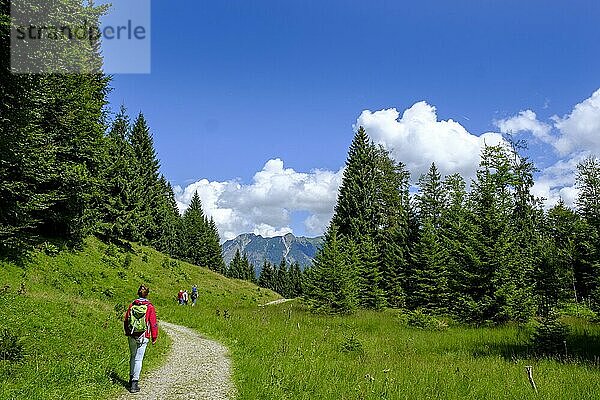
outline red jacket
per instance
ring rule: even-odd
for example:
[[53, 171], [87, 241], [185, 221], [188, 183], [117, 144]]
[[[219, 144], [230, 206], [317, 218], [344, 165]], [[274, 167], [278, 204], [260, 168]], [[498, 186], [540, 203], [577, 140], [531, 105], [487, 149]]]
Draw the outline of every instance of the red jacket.
[[146, 313], [146, 321], [147, 325], [150, 329], [145, 332], [145, 337], [150, 339], [151, 337], [153, 342], [157, 340], [158, 334], [158, 327], [155, 308], [149, 301], [145, 299], [140, 298], [135, 300], [129, 305], [128, 309], [125, 314], [124, 319], [124, 330], [126, 336], [131, 336], [128, 327], [128, 321], [130, 314], [132, 305], [137, 304], [135, 305], [143, 304], [148, 306]]

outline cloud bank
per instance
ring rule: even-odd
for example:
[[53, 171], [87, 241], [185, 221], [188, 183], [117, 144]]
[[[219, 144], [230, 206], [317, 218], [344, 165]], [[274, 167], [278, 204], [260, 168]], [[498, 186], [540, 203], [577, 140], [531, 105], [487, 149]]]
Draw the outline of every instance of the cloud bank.
[[[570, 113], [561, 117], [553, 116], [547, 121], [540, 121], [534, 111], [527, 109], [507, 118], [494, 121], [500, 132], [487, 132], [479, 136], [471, 133], [455, 120], [438, 120], [436, 107], [423, 101], [414, 104], [401, 113], [395, 108], [362, 112], [354, 125], [355, 130], [362, 125], [374, 142], [387, 148], [395, 160], [403, 162], [411, 172], [413, 181], [428, 170], [431, 162], [435, 162], [443, 176], [457, 172], [467, 179], [474, 178], [480, 159], [481, 150], [486, 145], [494, 145], [502, 142], [502, 134], [531, 135], [536, 145], [548, 147], [548, 153], [553, 154], [553, 164], [541, 171], [535, 178], [534, 195], [545, 198], [547, 208], [553, 205], [561, 199], [572, 206], [577, 196], [574, 180], [577, 164], [590, 154], [600, 154], [600, 89], [590, 97], [575, 105]], [[321, 235], [332, 217], [343, 174], [343, 167], [336, 171], [318, 170], [299, 172], [285, 166], [281, 159], [275, 158], [266, 162], [263, 168], [254, 175], [251, 183], [245, 184], [237, 180], [218, 182], [202, 179], [184, 188], [175, 187], [177, 203], [182, 212], [186, 209], [195, 191], [199, 193], [206, 214], [214, 219], [224, 240], [235, 238], [239, 233], [251, 232], [267, 237], [293, 232], [294, 221], [301, 214], [305, 233], [309, 235]]]
[[434, 161], [443, 176], [457, 172], [467, 179], [474, 177], [479, 162], [482, 148], [486, 145], [496, 145], [502, 141], [502, 134], [490, 132], [477, 136], [470, 133], [461, 125], [453, 120], [439, 121], [437, 117], [436, 108], [428, 103], [421, 101], [404, 111], [401, 118], [399, 112], [394, 108], [373, 112], [366, 110], [361, 113], [355, 125], [355, 129], [362, 125], [375, 143], [380, 144], [390, 151], [393, 158], [404, 163], [415, 179], [426, 172]]
[[267, 237], [281, 235], [292, 232], [292, 214], [297, 213], [309, 213], [303, 222], [307, 234], [318, 235], [323, 233], [332, 216], [343, 174], [343, 168], [336, 172], [315, 169], [308, 173], [302, 173], [286, 167], [281, 159], [273, 159], [266, 162], [262, 170], [254, 175], [252, 183], [245, 185], [235, 180], [223, 182], [211, 182], [206, 179], [191, 184], [184, 189], [179, 186], [175, 188], [176, 197], [180, 211], [184, 211], [189, 204], [194, 193], [198, 191], [205, 213], [214, 219], [224, 240], [231, 239], [242, 233], [250, 232]]

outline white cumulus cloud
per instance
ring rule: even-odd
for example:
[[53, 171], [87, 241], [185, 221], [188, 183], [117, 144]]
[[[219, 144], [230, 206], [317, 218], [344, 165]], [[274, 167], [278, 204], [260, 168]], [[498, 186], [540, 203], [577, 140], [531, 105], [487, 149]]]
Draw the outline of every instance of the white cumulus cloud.
[[363, 111], [356, 122], [355, 129], [362, 125], [374, 142], [382, 145], [391, 152], [393, 158], [404, 163], [415, 179], [428, 170], [433, 161], [443, 175], [459, 173], [468, 180], [474, 176], [479, 164], [481, 151], [485, 145], [495, 145], [502, 142], [502, 134], [489, 132], [479, 136], [471, 134], [459, 123], [450, 119], [438, 121], [436, 108], [428, 103], [421, 101], [404, 111], [401, 118], [397, 109], [393, 108], [373, 112], [369, 110]]
[[556, 143], [556, 148], [559, 152], [563, 156], [578, 150], [590, 151], [596, 154], [600, 154], [600, 88], [592, 96], [575, 106], [570, 114], [561, 118], [557, 116], [553, 117], [554, 125], [560, 132], [560, 136]]
[[211, 182], [205, 179], [192, 183], [185, 188], [175, 187], [177, 202], [182, 213], [187, 207], [193, 195], [197, 191], [202, 202], [206, 215], [214, 219], [224, 240], [231, 239], [242, 233], [251, 232], [267, 237], [276, 236], [294, 232], [290, 226], [293, 213], [300, 212], [308, 214], [304, 222], [307, 234], [317, 235], [323, 233], [332, 216], [343, 174], [343, 168], [336, 172], [316, 169], [308, 173], [298, 172], [290, 168], [285, 168], [282, 159], [272, 159], [265, 164], [262, 170], [255, 174], [251, 184], [244, 184], [234, 180], [222, 182]]
[[505, 119], [494, 121], [502, 133], [514, 134], [522, 132], [530, 132], [537, 138], [546, 143], [552, 143], [554, 140], [550, 133], [552, 126], [548, 124], [539, 121], [535, 112], [530, 110], [520, 111], [518, 115]]

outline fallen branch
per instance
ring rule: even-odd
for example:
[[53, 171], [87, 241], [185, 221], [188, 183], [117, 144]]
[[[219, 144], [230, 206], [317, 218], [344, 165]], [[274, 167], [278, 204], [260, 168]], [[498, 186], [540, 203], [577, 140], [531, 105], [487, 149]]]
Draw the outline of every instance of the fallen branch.
[[531, 366], [525, 366], [528, 377], [530, 383], [536, 394], [538, 393], [538, 391], [535, 383], [533, 378], [532, 371], [533, 367]]

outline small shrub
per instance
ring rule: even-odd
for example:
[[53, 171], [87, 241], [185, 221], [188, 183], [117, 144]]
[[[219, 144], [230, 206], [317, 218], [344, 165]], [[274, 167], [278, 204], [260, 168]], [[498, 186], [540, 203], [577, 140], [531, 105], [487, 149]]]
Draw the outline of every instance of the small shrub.
[[408, 313], [406, 318], [408, 326], [420, 329], [427, 330], [436, 330], [440, 331], [448, 328], [448, 324], [444, 321], [422, 312], [419, 308], [416, 310]]
[[124, 269], [128, 269], [131, 265], [133, 261], [133, 257], [132, 257], [131, 253], [127, 253], [123, 261], [123, 267]]
[[119, 249], [118, 248], [115, 244], [112, 243], [108, 245], [105, 250], [105, 254], [110, 257], [117, 257], [119, 253]]
[[3, 296], [9, 294], [11, 286], [7, 284], [0, 289], [0, 296]]
[[356, 353], [360, 354], [364, 353], [363, 345], [362, 344], [354, 335], [355, 334], [352, 334], [348, 336], [345, 336], [344, 340], [341, 344], [341, 351], [347, 353]]
[[53, 244], [48, 242], [44, 242], [41, 246], [41, 251], [50, 256], [54, 256], [58, 255], [60, 251], [59, 247]]
[[0, 360], [6, 360], [15, 362], [21, 360], [24, 356], [24, 350], [19, 338], [8, 330], [4, 329], [5, 330], [0, 331]]
[[536, 326], [530, 341], [531, 346], [535, 353], [540, 355], [557, 356], [565, 353], [566, 343], [569, 331], [567, 326], [560, 322], [558, 313], [552, 312], [546, 317], [541, 318], [540, 323]]

